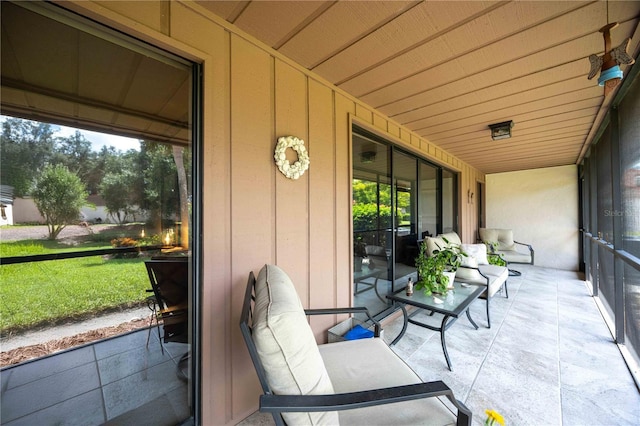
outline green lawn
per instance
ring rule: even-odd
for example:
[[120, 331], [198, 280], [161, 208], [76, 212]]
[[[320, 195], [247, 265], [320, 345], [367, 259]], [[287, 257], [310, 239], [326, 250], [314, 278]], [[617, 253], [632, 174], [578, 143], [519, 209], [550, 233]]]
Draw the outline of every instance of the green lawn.
[[[84, 258], [57, 260], [0, 266], [0, 330], [3, 334], [40, 325], [58, 323], [66, 320], [126, 306], [141, 305], [148, 295], [146, 291], [150, 286], [143, 258], [127, 259], [111, 259], [101, 256], [92, 256]], [[80, 250], [53, 241], [41, 240], [26, 240], [14, 242], [0, 242], [0, 252], [3, 257]], [[103, 243], [82, 244], [82, 249], [110, 248]]]

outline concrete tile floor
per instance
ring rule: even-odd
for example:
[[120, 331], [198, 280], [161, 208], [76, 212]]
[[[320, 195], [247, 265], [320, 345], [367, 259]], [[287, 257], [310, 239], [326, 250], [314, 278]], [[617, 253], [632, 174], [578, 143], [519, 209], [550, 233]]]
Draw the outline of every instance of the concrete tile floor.
[[[498, 293], [490, 302], [492, 329], [486, 328], [485, 300], [477, 300], [470, 308], [472, 316], [480, 328], [476, 331], [464, 316], [446, 332], [447, 348], [451, 358], [453, 371], [448, 370], [441, 347], [439, 334], [410, 324], [404, 337], [393, 348], [425, 381], [442, 380], [452, 388], [455, 394], [473, 413], [473, 424], [480, 425], [485, 421], [484, 409], [495, 409], [503, 415], [507, 425], [635, 425], [640, 425], [640, 393], [585, 283], [577, 273], [515, 264], [512, 268], [521, 271], [523, 276], [509, 278], [509, 299]], [[390, 342], [402, 328], [402, 317], [384, 324], [386, 341]], [[270, 415], [256, 413], [240, 424], [246, 426], [274, 424]]]
[[2, 388], [0, 424], [8, 426], [27, 425], [97, 425], [106, 424], [132, 425], [137, 424], [174, 425], [188, 417], [187, 386], [176, 376], [176, 364], [189, 347], [185, 344], [173, 343], [164, 344], [163, 354], [157, 334], [152, 331], [150, 345], [146, 347], [147, 333], [145, 329], [51, 356], [4, 369], [0, 374]]
[[[509, 278], [509, 299], [497, 294], [491, 301], [492, 329], [486, 328], [485, 302], [480, 300], [471, 305], [471, 314], [481, 329], [475, 330], [464, 316], [447, 331], [447, 345], [454, 371], [448, 371], [437, 333], [410, 324], [402, 340], [393, 348], [425, 381], [444, 380], [474, 413], [474, 424], [483, 424], [485, 409], [494, 409], [502, 413], [508, 425], [640, 425], [640, 394], [584, 282], [576, 273], [519, 265], [522, 276]], [[2, 371], [1, 425], [176, 424], [186, 417], [186, 386], [175, 378], [175, 363], [186, 350], [186, 345], [168, 344], [164, 356], [160, 350], [156, 332], [152, 334], [152, 343], [147, 351], [145, 347], [147, 332], [142, 331]], [[269, 414], [256, 413], [240, 424], [246, 426], [274, 424]], [[385, 339], [390, 342], [401, 329], [401, 317], [385, 323]]]

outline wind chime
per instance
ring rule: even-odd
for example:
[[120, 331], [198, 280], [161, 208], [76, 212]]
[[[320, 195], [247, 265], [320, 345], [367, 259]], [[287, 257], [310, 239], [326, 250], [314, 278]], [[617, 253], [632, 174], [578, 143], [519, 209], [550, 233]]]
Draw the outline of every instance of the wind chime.
[[[620, 25], [616, 22], [605, 25], [599, 30], [603, 35], [605, 48], [603, 57], [592, 53], [589, 57], [591, 68], [588, 77], [589, 81], [600, 71], [598, 82], [600, 86], [604, 86], [604, 95], [606, 96], [617, 87], [623, 77], [623, 73], [619, 66], [624, 64], [631, 65], [636, 61], [627, 53], [627, 49], [630, 42], [630, 38], [625, 39], [618, 47], [611, 49], [611, 38], [610, 31]], [[608, 2], [607, 4], [607, 22], [608, 20]]]

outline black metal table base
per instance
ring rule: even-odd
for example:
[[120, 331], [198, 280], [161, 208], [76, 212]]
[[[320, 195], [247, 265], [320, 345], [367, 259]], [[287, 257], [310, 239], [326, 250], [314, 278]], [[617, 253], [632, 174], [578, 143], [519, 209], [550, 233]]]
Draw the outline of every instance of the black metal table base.
[[[421, 311], [423, 308], [416, 308], [414, 312], [409, 316], [404, 304], [399, 304], [403, 312], [403, 328], [397, 337], [391, 342], [390, 346], [395, 345], [404, 335], [407, 329], [409, 323], [435, 331], [440, 331], [441, 343], [447, 365], [450, 371], [452, 371], [452, 365], [446, 346], [445, 331], [456, 322], [457, 318], [453, 316], [444, 314], [440, 327], [438, 327], [415, 320], [411, 318]], [[473, 325], [476, 330], [479, 328], [472, 318], [467, 308], [465, 312], [469, 322]], [[430, 311], [430, 316], [434, 315], [434, 311]]]

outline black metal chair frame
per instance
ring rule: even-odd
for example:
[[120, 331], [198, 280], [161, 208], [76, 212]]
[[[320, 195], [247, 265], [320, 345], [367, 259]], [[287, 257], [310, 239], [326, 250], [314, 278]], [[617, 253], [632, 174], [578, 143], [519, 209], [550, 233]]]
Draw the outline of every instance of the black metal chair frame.
[[[491, 328], [490, 315], [490, 305], [489, 307], [491, 297], [489, 297], [489, 290], [490, 278], [481, 271], [478, 267], [460, 266], [460, 268], [475, 270], [486, 280], [486, 291], [479, 297], [485, 297], [486, 301], [486, 313], [488, 325], [487, 328]], [[505, 292], [505, 298], [508, 298], [508, 278], [503, 284], [498, 291], [500, 293]], [[488, 253], [487, 255], [488, 257], [492, 256], [501, 258], [503, 260], [499, 254], [493, 253]]]
[[[147, 297], [147, 303], [152, 312], [152, 317], [150, 320], [150, 326], [147, 341], [148, 346], [154, 316], [155, 317], [160, 345], [162, 353], [164, 354], [164, 350], [162, 342], [177, 341], [177, 342], [188, 343], [188, 307], [169, 306], [167, 302], [171, 303], [176, 301], [169, 300], [166, 294], [163, 294], [163, 283], [158, 283], [158, 278], [165, 280], [167, 277], [160, 277], [156, 276], [158, 271], [154, 269], [154, 265], [162, 265], [173, 264], [188, 267], [188, 258], [155, 258], [145, 261], [145, 266], [147, 270], [153, 293], [153, 296]], [[179, 333], [179, 336], [169, 336], [165, 321], [178, 319], [178, 324], [183, 323], [184, 333]], [[186, 352], [178, 362], [177, 374], [180, 379], [187, 380], [187, 376], [184, 372], [188, 366], [189, 352]], [[159, 317], [163, 319], [164, 333], [164, 339], [160, 334], [159, 323]], [[184, 298], [186, 303], [188, 297], [187, 288], [188, 284], [184, 282], [185, 288], [185, 293]], [[185, 280], [187, 276], [185, 273]]]
[[[276, 425], [286, 425], [282, 416], [282, 412], [319, 412], [345, 410], [433, 397], [446, 396], [458, 410], [457, 426], [471, 425], [472, 412], [455, 398], [452, 390], [441, 381], [437, 381], [378, 389], [355, 392], [326, 395], [277, 395], [272, 392], [266, 377], [266, 373], [252, 338], [252, 317], [256, 278], [252, 271], [249, 276], [242, 309], [240, 324], [241, 331], [260, 382], [263, 392], [259, 400], [259, 411], [272, 413]], [[375, 337], [380, 337], [380, 324], [372, 318], [367, 309], [363, 307], [347, 308], [309, 309], [305, 310], [306, 315], [332, 314], [330, 315], [353, 313], [366, 314], [371, 322], [375, 325], [374, 332]]]

